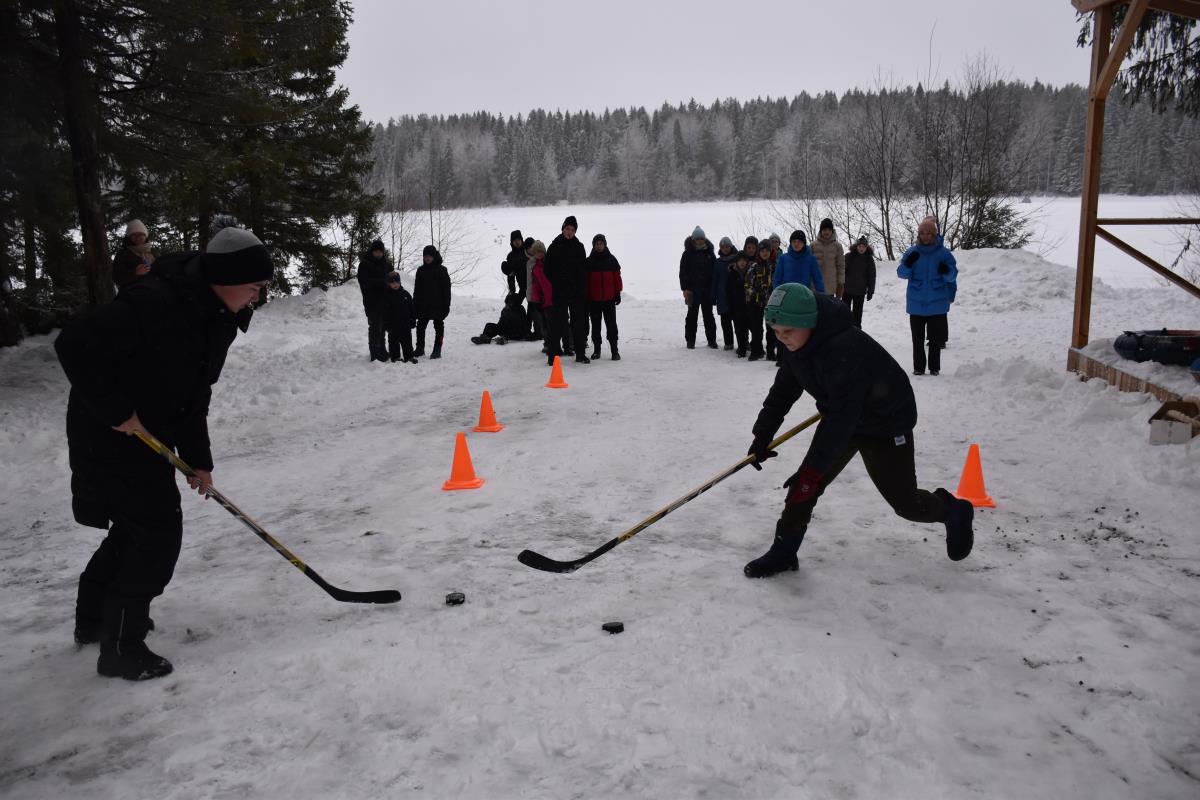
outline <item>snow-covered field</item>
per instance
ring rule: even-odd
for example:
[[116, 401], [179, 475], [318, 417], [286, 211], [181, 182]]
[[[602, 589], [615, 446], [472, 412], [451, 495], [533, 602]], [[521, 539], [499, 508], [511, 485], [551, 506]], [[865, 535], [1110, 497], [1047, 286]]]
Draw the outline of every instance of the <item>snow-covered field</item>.
[[[477, 347], [467, 340], [498, 313], [498, 262], [512, 226], [547, 239], [568, 209], [490, 209], [477, 214], [500, 240], [453, 309], [444, 359], [412, 366], [368, 364], [361, 306], [354, 287], [274, 301], [234, 345], [210, 415], [219, 487], [330, 581], [354, 589], [401, 588], [405, 599], [393, 607], [338, 605], [213, 503], [185, 497], [185, 545], [172, 585], [154, 605], [150, 645], [176, 663], [172, 677], [137, 685], [97, 677], [94, 650], [70, 643], [75, 581], [99, 535], [71, 521], [63, 421], [67, 388], [47, 337], [0, 353], [0, 632], [0, 796], [7, 798], [601, 798], [1195, 798], [1200, 791], [1200, 445], [1149, 447], [1147, 420], [1158, 403], [1064, 374], [1072, 298], [1072, 272], [1028, 253], [959, 253], [960, 287], [941, 377], [916, 379], [918, 474], [924, 486], [955, 486], [970, 442], [980, 442], [988, 488], [999, 508], [977, 514], [975, 553], [961, 564], [945, 559], [942, 529], [895, 518], [854, 461], [819, 504], [796, 573], [763, 582], [744, 579], [740, 567], [767, 547], [782, 500], [781, 482], [798, 464], [809, 436], [801, 433], [761, 474], [746, 469], [574, 575], [541, 574], [517, 564], [525, 546], [561, 559], [580, 556], [740, 459], [774, 370], [718, 350], [685, 351], [674, 277], [680, 240], [698, 222], [715, 238], [741, 228], [704, 208], [576, 208], [585, 242], [602, 229], [625, 266], [627, 298], [619, 310], [623, 361], [567, 366], [568, 391], [543, 389], [548, 371], [535, 343]], [[1146, 326], [1200, 327], [1197, 303], [1176, 288], [1096, 288], [1095, 337]], [[906, 367], [911, 363], [902, 284], [885, 264], [864, 324]], [[482, 390], [489, 389], [504, 431], [468, 436], [481, 490], [445, 494], [455, 433], [474, 426]], [[450, 590], [466, 592], [464, 607], [443, 605]], [[606, 620], [624, 620], [623, 635], [602, 632]], [[802, 398], [789, 425], [812, 413]]]

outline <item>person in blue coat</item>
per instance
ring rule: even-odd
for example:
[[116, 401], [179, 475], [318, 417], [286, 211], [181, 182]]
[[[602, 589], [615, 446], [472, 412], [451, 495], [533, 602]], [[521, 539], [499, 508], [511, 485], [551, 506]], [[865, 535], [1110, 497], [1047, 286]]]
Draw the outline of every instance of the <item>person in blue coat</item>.
[[[909, 315], [913, 347], [913, 375], [924, 375], [927, 365], [930, 374], [936, 376], [940, 371], [940, 353], [948, 336], [948, 312], [957, 292], [957, 269], [955, 257], [943, 244], [934, 221], [927, 217], [918, 227], [917, 242], [907, 250], [901, 258], [897, 268], [897, 276], [908, 281], [906, 310]], [[928, 360], [925, 349], [926, 333], [928, 333]]]
[[775, 267], [773, 281], [773, 288], [777, 288], [785, 283], [798, 283], [818, 293], [826, 293], [825, 287], [819, 265], [811, 249], [807, 243], [806, 234], [801, 230], [794, 230], [790, 238], [790, 250], [780, 255]]

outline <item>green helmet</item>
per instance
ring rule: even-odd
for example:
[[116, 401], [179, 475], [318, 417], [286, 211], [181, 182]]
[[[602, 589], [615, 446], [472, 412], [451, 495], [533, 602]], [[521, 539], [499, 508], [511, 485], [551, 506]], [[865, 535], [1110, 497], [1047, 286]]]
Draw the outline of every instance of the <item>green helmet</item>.
[[772, 292], [765, 307], [764, 318], [767, 323], [796, 328], [816, 328], [818, 315], [815, 296], [809, 288], [799, 283], [783, 283]]

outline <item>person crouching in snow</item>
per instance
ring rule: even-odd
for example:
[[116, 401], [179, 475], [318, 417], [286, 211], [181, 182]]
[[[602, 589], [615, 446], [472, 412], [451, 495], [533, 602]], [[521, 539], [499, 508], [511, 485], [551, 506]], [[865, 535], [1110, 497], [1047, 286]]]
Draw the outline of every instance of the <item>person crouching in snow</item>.
[[956, 561], [967, 558], [973, 546], [973, 505], [940, 488], [932, 492], [918, 489], [915, 468], [913, 431], [917, 418], [916, 399], [905, 371], [873, 338], [854, 326], [851, 313], [844, 303], [799, 284], [785, 283], [773, 290], [764, 313], [786, 353], [753, 428], [753, 441], [747, 453], [756, 457], [753, 467], [778, 454], [768, 447], [793, 404], [808, 390], [822, 415], [800, 468], [783, 483], [789, 491], [768, 552], [744, 566], [746, 577], [759, 578], [798, 568], [797, 554], [818, 499], [856, 454], [862, 457], [868, 476], [896, 514], [913, 522], [945, 524], [947, 557]]
[[491, 322], [485, 324], [482, 334], [471, 339], [475, 344], [488, 344], [494, 341], [498, 344], [506, 344], [509, 339], [524, 340], [528, 331], [528, 323], [526, 314], [522, 306], [522, 296], [516, 293], [511, 293], [506, 296], [504, 308], [501, 313], [499, 321], [495, 323]]
[[620, 360], [618, 348], [618, 332], [615, 307], [620, 303], [623, 286], [620, 263], [607, 247], [606, 236], [597, 233], [592, 240], [593, 248], [585, 263], [588, 309], [593, 346], [592, 361], [600, 358], [601, 337], [600, 333], [601, 319], [603, 319], [610, 348], [612, 360]]
[[415, 325], [412, 297], [402, 286], [400, 273], [393, 271], [387, 275], [387, 290], [384, 302], [384, 322], [388, 343], [388, 354], [392, 362], [418, 363], [413, 354], [411, 331]]
[[122, 290], [113, 302], [95, 307], [65, 326], [53, 345], [70, 384], [66, 424], [71, 473], [72, 510], [78, 523], [108, 531], [79, 578], [74, 634], [77, 644], [99, 643], [98, 674], [137, 682], [171, 673], [172, 663], [148, 649], [144, 638], [153, 627], [148, 608], [170, 583], [182, 543], [182, 509], [173, 466], [133, 436], [149, 431], [195, 469], [187, 484], [204, 496], [212, 486], [213, 463], [207, 418], [212, 394], [237, 333], [248, 329], [253, 305], [274, 274], [271, 256], [261, 241], [248, 230], [226, 227], [209, 240], [206, 251], [166, 255], [156, 261], [151, 274]]

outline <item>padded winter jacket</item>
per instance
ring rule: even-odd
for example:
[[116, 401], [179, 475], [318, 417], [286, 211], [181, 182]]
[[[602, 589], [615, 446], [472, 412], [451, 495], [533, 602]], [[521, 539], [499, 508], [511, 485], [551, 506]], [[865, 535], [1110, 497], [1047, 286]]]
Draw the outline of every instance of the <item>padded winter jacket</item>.
[[745, 277], [745, 299], [747, 304], [764, 309], [773, 288], [771, 267], [768, 261], [760, 260], [753, 263], [748, 267]]
[[615, 300], [623, 289], [620, 264], [611, 251], [606, 249], [602, 254], [593, 250], [588, 256], [585, 263], [587, 287], [587, 301], [592, 302], [606, 302]]
[[868, 245], [864, 253], [859, 254], [856, 247], [852, 248], [845, 258], [845, 274], [844, 295], [865, 295], [869, 297], [874, 294], [876, 283], [876, 267], [872, 249]]
[[417, 319], [443, 320], [448, 316], [451, 304], [451, 285], [448, 271], [443, 264], [441, 255], [437, 253], [431, 263], [419, 266], [415, 274], [413, 296]]
[[[956, 296], [957, 286], [957, 266], [953, 254], [940, 243], [927, 245], [915, 244], [904, 253], [897, 266], [897, 276], [908, 281], [906, 297], [906, 311], [910, 316], [935, 316], [947, 313]], [[916, 253], [916, 261], [910, 265], [909, 259]], [[945, 270], [939, 269], [944, 264]]]
[[385, 294], [387, 290], [387, 276], [395, 269], [386, 255], [376, 258], [369, 252], [362, 255], [359, 262], [357, 278], [361, 290], [364, 309], [368, 314], [382, 313], [385, 302]]
[[716, 302], [718, 314], [725, 315], [730, 313], [727, 288], [730, 270], [734, 268], [737, 257], [736, 250], [724, 256], [717, 255], [713, 280], [712, 295]]
[[812, 252], [811, 248], [806, 245], [803, 251], [797, 252], [790, 248], [779, 256], [774, 269], [773, 289], [785, 283], [798, 283], [808, 287], [819, 293], [826, 293], [826, 288], [818, 263]]
[[690, 237], [685, 242], [685, 249], [680, 258], [679, 277], [681, 290], [692, 292], [694, 303], [711, 304], [713, 300], [712, 295], [716, 259], [711, 243], [706, 240], [704, 248], [696, 250]]
[[413, 299], [409, 292], [401, 286], [397, 289], [388, 288], [384, 298], [383, 309], [385, 325], [394, 331], [415, 326], [415, 319]]
[[551, 243], [543, 260], [544, 273], [553, 287], [554, 294], [558, 302], [563, 303], [586, 301], [586, 288], [585, 265], [587, 255], [583, 244], [577, 236], [568, 240], [561, 232]]
[[138, 440], [112, 429], [136, 413], [145, 428], [196, 470], [213, 469], [207, 421], [212, 386], [219, 379], [229, 348], [237, 334], [239, 316], [230, 311], [201, 277], [198, 252], [165, 255], [156, 262], [150, 274], [123, 289], [112, 303], [95, 307], [66, 325], [55, 341], [55, 351], [71, 385], [67, 411], [67, 435], [72, 475], [73, 510], [79, 523], [104, 529], [111, 518], [113, 487], [121, 484], [112, 477], [139, 473], [147, 461], [160, 458]]
[[510, 293], [517, 293], [523, 301], [527, 292], [527, 280], [526, 263], [527, 259], [523, 245], [511, 250], [501, 267], [502, 273], [506, 275]]
[[539, 304], [544, 309], [552, 308], [554, 299], [553, 287], [545, 273], [544, 262], [541, 258], [534, 262], [531, 275], [530, 292], [530, 300]]
[[844, 286], [846, 278], [845, 251], [833, 232], [827, 229], [818, 234], [817, 238], [809, 245], [817, 261], [827, 293], [834, 294], [839, 286]]
[[788, 412], [806, 390], [813, 398], [822, 416], [803, 462], [824, 475], [846, 450], [852, 436], [871, 436], [889, 439], [910, 433], [918, 420], [915, 398], [906, 372], [879, 343], [855, 326], [848, 305], [824, 295], [817, 295], [818, 323], [806, 345], [795, 352], [784, 349], [782, 363], [753, 428], [754, 437], [774, 438]]

